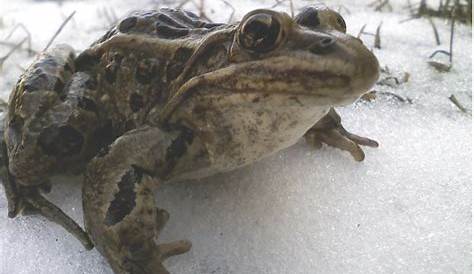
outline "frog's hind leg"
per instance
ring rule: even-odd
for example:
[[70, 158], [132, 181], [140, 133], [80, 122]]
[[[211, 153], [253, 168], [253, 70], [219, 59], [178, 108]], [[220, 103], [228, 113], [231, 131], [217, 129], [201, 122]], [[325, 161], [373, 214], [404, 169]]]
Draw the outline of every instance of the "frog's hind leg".
[[[87, 233], [71, 218], [65, 214], [62, 210], [42, 196], [40, 192], [49, 192], [51, 185], [46, 181], [27, 180], [20, 182], [17, 176], [23, 176], [43, 163], [39, 157], [26, 157], [12, 163], [10, 158], [17, 152], [17, 147], [24, 147], [29, 145], [19, 133], [21, 127], [17, 128], [20, 123], [16, 122], [18, 117], [27, 117], [31, 119], [37, 116], [45, 117], [40, 115], [48, 111], [54, 111], [54, 108], [66, 103], [60, 98], [67, 97], [65, 86], [71, 79], [74, 72], [74, 50], [66, 45], [58, 45], [40, 54], [34, 62], [20, 78], [10, 99], [10, 106], [0, 103], [2, 115], [0, 119], [0, 137], [1, 153], [0, 175], [7, 199], [9, 217], [14, 219], [18, 214], [29, 215], [41, 215], [60, 225], [73, 235], [89, 250], [93, 247]], [[10, 108], [6, 117], [6, 108]], [[33, 135], [37, 132], [30, 129]], [[8, 156], [7, 143], [10, 151]], [[20, 163], [20, 168], [16, 164]]]
[[98, 250], [105, 256], [116, 273], [127, 273], [160, 274], [168, 273], [161, 263], [170, 256], [186, 253], [192, 245], [187, 241], [180, 241], [164, 244], [155, 243], [156, 238], [170, 216], [166, 211], [156, 208], [153, 190], [159, 184], [154, 177], [163, 165], [163, 161], [166, 149], [171, 144], [163, 138], [165, 133], [155, 128], [145, 128], [131, 131], [118, 139], [105, 151], [93, 159], [88, 165], [84, 179], [83, 198], [84, 216], [86, 228]]
[[378, 143], [374, 140], [356, 135], [349, 132], [342, 126], [340, 117], [332, 107], [327, 114], [322, 118], [310, 129], [306, 132], [305, 137], [308, 143], [317, 148], [321, 147], [323, 143], [349, 152], [356, 161], [361, 161], [366, 157], [360, 146], [378, 147]]

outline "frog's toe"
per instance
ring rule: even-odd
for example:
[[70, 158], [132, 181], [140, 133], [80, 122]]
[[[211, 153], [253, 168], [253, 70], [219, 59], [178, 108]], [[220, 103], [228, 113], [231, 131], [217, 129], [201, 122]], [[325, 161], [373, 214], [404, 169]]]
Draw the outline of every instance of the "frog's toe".
[[321, 147], [323, 143], [349, 152], [356, 161], [364, 161], [365, 155], [360, 146], [377, 147], [379, 145], [377, 141], [350, 133], [342, 126], [340, 117], [332, 107], [326, 116], [325, 116], [305, 134], [305, 138], [309, 144], [317, 148]]
[[186, 240], [179, 240], [181, 241], [176, 241], [168, 243], [163, 244], [159, 244], [158, 247], [159, 252], [161, 261], [163, 261], [172, 256], [179, 255], [187, 252], [191, 249], [192, 245], [190, 241]]
[[[158, 244], [157, 246], [159, 257], [160, 262], [161, 262], [172, 256], [179, 255], [187, 252], [191, 249], [192, 245], [191, 241], [185, 240], [179, 240], [173, 242]], [[155, 228], [156, 232], [155, 236], [156, 238], [163, 229], [170, 217], [169, 212], [163, 209], [157, 208], [156, 211], [156, 223]]]
[[361, 161], [365, 158], [365, 154], [358, 144], [353, 141], [340, 133], [339, 131], [332, 129], [334, 130], [330, 130], [323, 132], [312, 132], [306, 136], [306, 139], [313, 139], [309, 142], [315, 142], [320, 144], [324, 143], [330, 146], [332, 146], [349, 152], [356, 161]]

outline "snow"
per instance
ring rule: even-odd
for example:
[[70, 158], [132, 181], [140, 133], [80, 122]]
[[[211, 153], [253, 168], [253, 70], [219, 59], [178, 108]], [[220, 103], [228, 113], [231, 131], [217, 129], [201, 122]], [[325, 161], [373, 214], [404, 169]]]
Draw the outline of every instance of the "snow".
[[[163, 186], [157, 194], [157, 204], [170, 212], [171, 218], [160, 239], [164, 242], [186, 238], [194, 242], [190, 253], [169, 259], [165, 264], [172, 273], [452, 273], [471, 273], [471, 244], [472, 116], [461, 112], [447, 99], [452, 93], [471, 113], [472, 105], [472, 31], [470, 26], [457, 24], [454, 48], [454, 67], [449, 73], [440, 73], [426, 64], [428, 56], [436, 49], [448, 49], [450, 22], [435, 18], [443, 44], [436, 48], [429, 21], [422, 19], [399, 24], [407, 16], [403, 0], [392, 0], [394, 12], [376, 12], [366, 6], [372, 1], [330, 1], [335, 8], [341, 5], [350, 10], [350, 15], [342, 9], [350, 33], [356, 34], [367, 23], [366, 30], [373, 32], [382, 20], [382, 50], [374, 49], [382, 66], [387, 66], [395, 76], [400, 77], [407, 71], [411, 76], [408, 82], [396, 87], [376, 86], [374, 90], [393, 93], [412, 100], [412, 104], [401, 102], [389, 95], [380, 95], [372, 102], [361, 101], [338, 110], [346, 127], [351, 131], [378, 140], [381, 145], [378, 149], [366, 149], [366, 160], [361, 163], [354, 162], [348, 154], [332, 148], [313, 150], [303, 141], [275, 155], [238, 170], [196, 182]], [[106, 262], [96, 250], [85, 251], [78, 241], [59, 227], [38, 216], [30, 216], [7, 219], [5, 195], [0, 187], [0, 273], [112, 273]], [[67, 42], [80, 51], [101, 35], [108, 24], [103, 11], [120, 16], [133, 9], [156, 6], [152, 1], [72, 1], [60, 5], [50, 2], [0, 0], [0, 41], [17, 23], [22, 23], [32, 34], [33, 48], [39, 50], [44, 47], [63, 20], [75, 9], [76, 14], [57, 39], [56, 43]], [[81, 193], [81, 178], [57, 177], [49, 198], [82, 225]], [[0, 73], [0, 96], [5, 100], [21, 72], [33, 59], [21, 50], [6, 61]], [[221, 0], [206, 0], [206, 13], [216, 21], [227, 21], [231, 11]], [[234, 18], [240, 18], [251, 9], [272, 7], [273, 1], [230, 1], [236, 10]], [[18, 30], [8, 41], [18, 42], [25, 36]], [[362, 36], [367, 45], [373, 45], [373, 36]], [[294, 1], [297, 9], [310, 1]], [[0, 57], [8, 51], [7, 47], [0, 46]], [[288, 5], [281, 5], [276, 9], [288, 11]], [[196, 9], [191, 3], [187, 8]]]

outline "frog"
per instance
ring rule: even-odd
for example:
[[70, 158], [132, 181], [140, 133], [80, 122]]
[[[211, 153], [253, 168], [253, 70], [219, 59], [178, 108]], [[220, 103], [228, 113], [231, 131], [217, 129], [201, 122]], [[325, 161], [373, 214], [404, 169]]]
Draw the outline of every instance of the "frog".
[[[159, 244], [158, 238], [170, 216], [167, 210], [157, 207], [154, 194], [160, 185], [205, 178], [218, 173], [227, 172], [248, 165], [293, 145], [303, 138], [313, 147], [319, 148], [324, 144], [349, 152], [356, 161], [362, 161], [365, 156], [361, 146], [378, 147], [375, 140], [350, 133], [343, 126], [335, 107], [351, 104], [374, 85], [379, 75], [379, 65], [376, 57], [361, 40], [347, 33], [345, 19], [337, 12], [320, 4], [304, 7], [294, 18], [284, 12], [262, 9], [250, 11], [239, 22], [230, 24], [213, 23], [183, 9], [163, 8], [156, 10], [134, 11], [122, 19], [89, 47], [78, 54], [69, 45], [60, 44], [39, 54], [17, 82], [10, 96], [3, 123], [1, 163], [2, 182], [7, 196], [9, 217], [25, 214], [41, 215], [60, 225], [73, 235], [88, 249], [95, 247], [105, 258], [115, 273], [141, 273], [160, 274], [169, 273], [163, 263], [167, 258], [190, 251], [191, 243], [188, 239]], [[50, 178], [58, 174], [83, 174], [82, 201], [84, 220], [84, 229], [43, 195], [51, 190]]]

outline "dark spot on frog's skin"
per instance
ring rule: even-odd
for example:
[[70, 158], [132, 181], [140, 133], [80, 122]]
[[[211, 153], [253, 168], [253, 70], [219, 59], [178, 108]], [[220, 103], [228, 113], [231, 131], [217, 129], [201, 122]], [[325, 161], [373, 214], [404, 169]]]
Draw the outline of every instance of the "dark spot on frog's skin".
[[167, 15], [163, 13], [160, 13], [158, 16], [158, 20], [162, 22], [159, 23], [164, 23], [165, 25], [169, 25], [169, 26], [182, 29], [187, 28], [182, 24], [181, 24], [172, 18]]
[[71, 156], [77, 154], [81, 151], [84, 141], [84, 137], [80, 133], [80, 132], [70, 126], [61, 126], [59, 127], [49, 127], [43, 130], [40, 134], [38, 140], [39, 145], [47, 155], [61, 157], [67, 156]]
[[94, 43], [97, 44], [103, 42], [107, 40], [113, 36], [113, 35], [117, 34], [117, 30], [114, 26], [114, 28], [110, 29], [107, 33]]
[[95, 66], [99, 64], [100, 60], [99, 56], [94, 55], [86, 51], [83, 51], [75, 60], [76, 71], [85, 71], [93, 69]]
[[57, 78], [56, 81], [54, 88], [54, 91], [59, 94], [63, 93], [63, 92], [65, 85], [63, 81], [61, 79]]
[[176, 12], [177, 10], [173, 8], [170, 8], [167, 7], [160, 9], [167, 12]]
[[[143, 244], [133, 244], [133, 243], [128, 246], [128, 249], [130, 253], [130, 260], [131, 262], [131, 258], [146, 258], [147, 254], [149, 251]], [[133, 268], [127, 268], [128, 271], [130, 271], [130, 273], [147, 273], [140, 267], [139, 271], [136, 271], [136, 264], [135, 266], [135, 272], [131, 271]]]
[[33, 67], [37, 68], [40, 67], [47, 69], [53, 69], [59, 65], [53, 57], [47, 57], [45, 58], [39, 62], [33, 65]]
[[183, 47], [184, 48], [180, 48], [175, 52], [174, 57], [169, 63], [167, 69], [167, 81], [171, 81], [175, 79], [180, 75], [183, 70], [184, 66], [186, 62], [191, 56], [193, 54], [193, 50], [189, 48]]
[[191, 12], [180, 10], [177, 11], [171, 14], [172, 17], [177, 20], [181, 23], [192, 29], [201, 28], [208, 22], [201, 20], [198, 15], [195, 14]]
[[90, 111], [96, 113], [98, 110], [96, 103], [92, 99], [85, 97], [82, 97], [78, 98], [78, 107], [87, 111]]
[[47, 89], [49, 85], [50, 81], [50, 80], [47, 74], [40, 68], [35, 68], [25, 80], [24, 85], [24, 90], [27, 92], [34, 92], [38, 90]]
[[135, 93], [131, 93], [129, 99], [129, 103], [130, 107], [133, 112], [137, 112], [138, 111], [144, 107], [144, 101], [143, 96], [134, 92]]
[[94, 143], [97, 149], [96, 151], [106, 147], [112, 143], [119, 136], [119, 132], [118, 132], [113, 128], [112, 123], [111, 121], [108, 121], [96, 129], [92, 135], [91, 139]]
[[185, 36], [189, 34], [189, 30], [185, 28], [179, 28], [171, 26], [168, 25], [161, 22], [157, 22], [155, 26], [157, 35], [162, 38], [168, 39], [172, 39], [181, 37]]
[[88, 89], [92, 90], [96, 90], [97, 88], [97, 84], [98, 84], [96, 79], [92, 78], [87, 79], [84, 83], [85, 87]]
[[187, 150], [187, 146], [191, 144], [194, 138], [194, 132], [188, 128], [183, 126], [179, 126], [180, 134], [172, 141], [171, 145], [167, 148], [165, 157], [167, 166], [165, 173], [172, 169], [176, 163], [179, 159], [181, 157], [185, 154]]
[[130, 170], [123, 175], [120, 181], [117, 185], [119, 190], [115, 195], [106, 213], [104, 223], [108, 226], [113, 226], [121, 221], [135, 208], [136, 204], [136, 198], [135, 185], [140, 184], [143, 176], [143, 171], [133, 166]]
[[196, 19], [200, 18], [194, 13], [189, 11], [184, 11], [184, 13], [188, 16], [192, 18]]
[[319, 15], [318, 14], [318, 10], [313, 7], [307, 7], [300, 13], [299, 13], [295, 19], [295, 22], [302, 26], [305, 26], [310, 28], [317, 27], [320, 25]]
[[255, 97], [257, 98], [252, 99], [252, 103], [258, 103], [260, 101], [260, 97]]
[[136, 24], [138, 20], [137, 17], [132, 16], [132, 17], [125, 18], [125, 19], [120, 22], [118, 26], [118, 30], [123, 33], [125, 33], [131, 30]]

